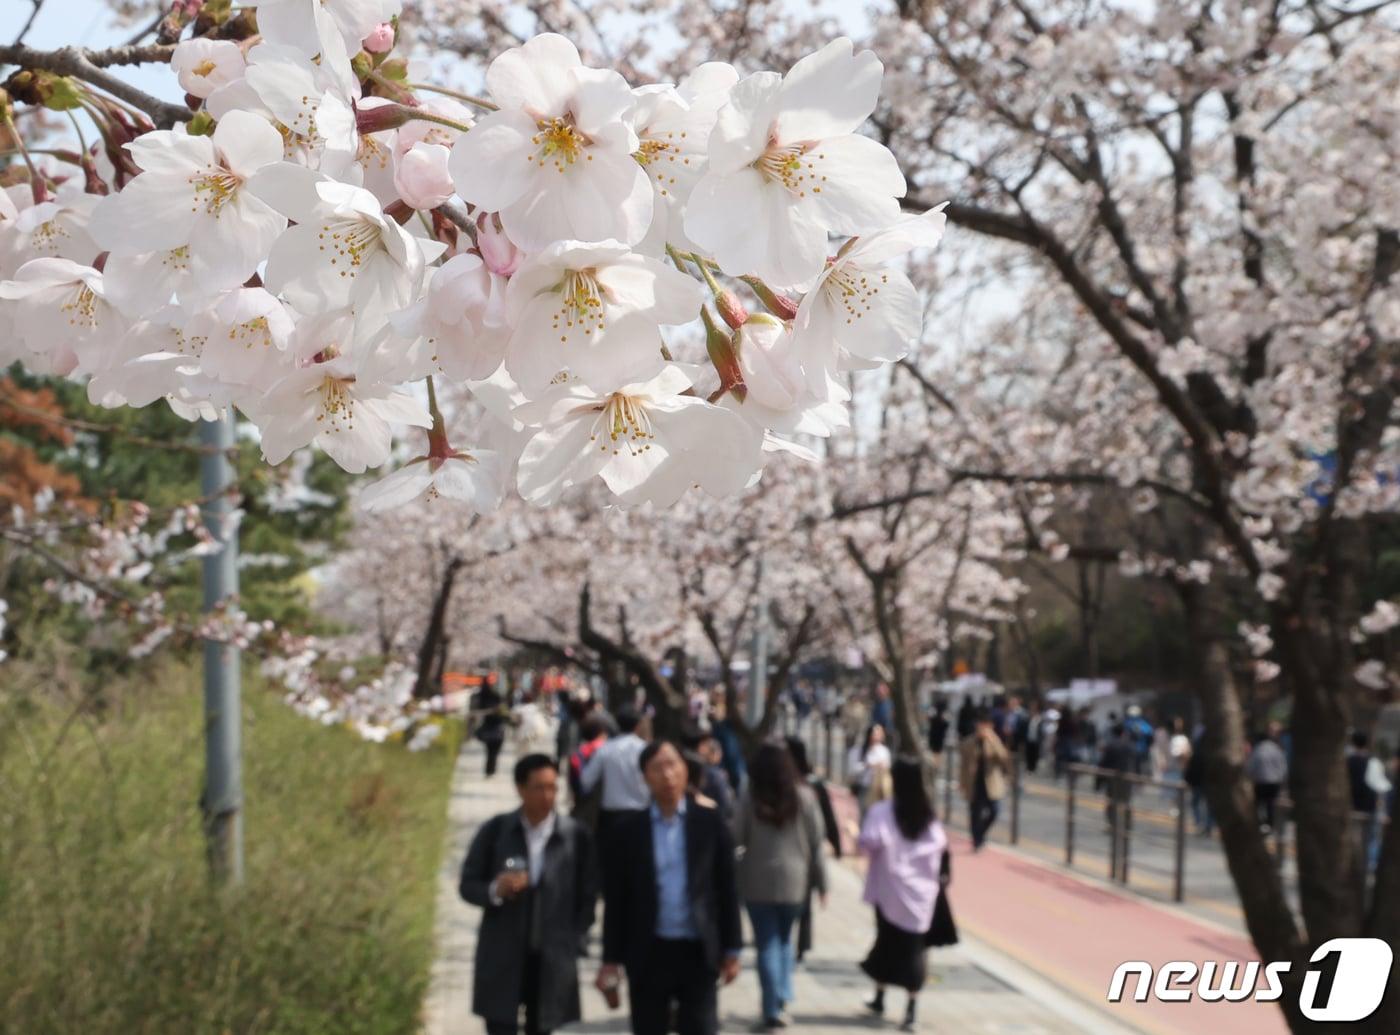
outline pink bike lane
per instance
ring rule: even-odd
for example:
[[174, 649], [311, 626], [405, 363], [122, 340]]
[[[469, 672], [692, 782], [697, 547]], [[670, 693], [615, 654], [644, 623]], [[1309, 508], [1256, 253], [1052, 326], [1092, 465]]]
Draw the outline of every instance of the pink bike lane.
[[1123, 1003], [1109, 1003], [1106, 996], [1114, 970], [1125, 961], [1142, 959], [1156, 968], [1167, 961], [1258, 961], [1260, 956], [1245, 938], [1171, 909], [1084, 879], [993, 845], [974, 855], [968, 838], [954, 834], [950, 900], [957, 923], [970, 935], [1014, 959], [1078, 997], [1112, 1014], [1119, 1022], [1158, 1035], [1228, 1032], [1232, 1035], [1286, 1035], [1283, 1013], [1272, 1003], [1203, 1002], [1195, 996], [1187, 1003], [1135, 1002], [1131, 997], [1138, 979], [1129, 977]]

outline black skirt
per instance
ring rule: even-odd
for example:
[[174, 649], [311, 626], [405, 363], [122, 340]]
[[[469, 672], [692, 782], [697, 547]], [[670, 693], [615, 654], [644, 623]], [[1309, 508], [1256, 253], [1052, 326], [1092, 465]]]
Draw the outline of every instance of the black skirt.
[[924, 984], [927, 974], [925, 935], [920, 932], [908, 932], [889, 922], [876, 907], [877, 932], [876, 941], [865, 960], [861, 964], [861, 968], [876, 984], [891, 985], [916, 993]]

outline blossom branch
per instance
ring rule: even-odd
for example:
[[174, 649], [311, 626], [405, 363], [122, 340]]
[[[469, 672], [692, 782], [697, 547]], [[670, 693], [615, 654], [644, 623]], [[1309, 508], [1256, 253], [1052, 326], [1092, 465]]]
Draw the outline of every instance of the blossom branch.
[[80, 79], [149, 114], [159, 128], [168, 128], [179, 122], [188, 120], [191, 114], [188, 108], [160, 100], [105, 71], [106, 67], [151, 63], [168, 63], [174, 48], [160, 45], [118, 47], [100, 51], [91, 51], [77, 47], [65, 47], [51, 51], [37, 50], [21, 44], [0, 46], [0, 64], [13, 64], [25, 68], [43, 70]]

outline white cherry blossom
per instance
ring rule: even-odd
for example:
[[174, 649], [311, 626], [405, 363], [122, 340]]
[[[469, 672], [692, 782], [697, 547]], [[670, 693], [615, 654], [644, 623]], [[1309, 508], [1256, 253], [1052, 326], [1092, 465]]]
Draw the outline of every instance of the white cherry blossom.
[[105, 298], [102, 275], [97, 269], [60, 258], [37, 258], [23, 265], [12, 280], [0, 282], [0, 300], [11, 302], [14, 335], [38, 357], [50, 357], [50, 367], [53, 373], [80, 375], [102, 369], [108, 358], [103, 346], [121, 337], [127, 326], [122, 316]]
[[359, 507], [370, 512], [380, 512], [400, 507], [421, 498], [431, 501], [441, 498], [464, 504], [472, 513], [489, 513], [499, 506], [506, 482], [507, 466], [501, 454], [488, 450], [454, 451], [446, 457], [419, 456], [385, 477], [361, 490], [358, 499]]
[[803, 361], [833, 371], [841, 355], [867, 361], [893, 362], [906, 354], [922, 328], [922, 306], [918, 293], [904, 271], [885, 265], [915, 248], [931, 248], [939, 244], [946, 221], [942, 205], [917, 216], [910, 216], [881, 231], [848, 241], [828, 263], [810, 292], [804, 296], [794, 323], [803, 346], [812, 352]]
[[170, 60], [171, 68], [176, 72], [181, 88], [190, 96], [206, 100], [217, 90], [242, 79], [247, 66], [247, 61], [242, 47], [234, 41], [196, 38], [185, 40], [177, 44]]
[[883, 67], [871, 51], [854, 52], [850, 39], [841, 38], [796, 63], [784, 78], [770, 72], [755, 72], [734, 86], [710, 137], [708, 170], [690, 197], [685, 216], [685, 231], [729, 273], [754, 274], [781, 288], [809, 283], [820, 273], [827, 256], [827, 232], [850, 235], [876, 230], [896, 220], [906, 183], [892, 154], [877, 142], [856, 132], [875, 108]]
[[279, 464], [295, 450], [313, 442], [345, 470], [355, 474], [387, 462], [392, 442], [391, 424], [404, 424], [426, 428], [433, 423], [425, 407], [414, 397], [390, 385], [359, 379], [352, 356], [338, 356], [322, 362], [311, 362], [291, 372], [264, 395], [243, 405], [260, 430], [263, 455], [269, 463]]
[[536, 401], [521, 406], [515, 414], [524, 423], [539, 429], [525, 446], [519, 463], [518, 488], [524, 499], [541, 505], [556, 502], [565, 491], [598, 475], [625, 506], [649, 502], [662, 507], [672, 504], [689, 488], [697, 485], [712, 495], [721, 496], [739, 491], [761, 463], [762, 437], [732, 413], [687, 392], [693, 379], [679, 364], [669, 364], [653, 378], [606, 393], [593, 392], [577, 382], [558, 385]]
[[660, 256], [668, 243], [688, 252], [695, 247], [685, 235], [679, 215], [706, 166], [707, 144], [720, 107], [727, 101], [730, 90], [738, 80], [738, 73], [727, 63], [707, 62], [676, 84], [637, 87], [633, 124], [640, 142], [635, 157], [644, 167], [654, 193], [652, 224], [638, 251]]
[[646, 233], [652, 217], [652, 192], [643, 168], [633, 157], [639, 141], [626, 120], [635, 100], [626, 82], [614, 71], [584, 67], [573, 44], [557, 34], [543, 34], [498, 56], [487, 70], [486, 85], [499, 110], [486, 116], [454, 146], [450, 168], [460, 196], [475, 206], [498, 213], [509, 236], [528, 252], [540, 251], [559, 239], [594, 241], [613, 239], [636, 245]]
[[656, 259], [637, 255], [616, 240], [590, 244], [560, 240], [526, 262], [511, 278], [507, 292], [508, 312], [513, 329], [505, 356], [508, 372], [528, 395], [541, 390], [563, 368], [593, 387], [603, 387], [652, 377], [662, 366], [660, 326], [686, 323], [697, 317], [704, 291], [699, 283]]
[[[99, 245], [115, 256], [154, 256], [121, 274], [124, 298], [141, 297], [157, 283], [175, 290], [185, 283], [195, 286], [195, 294], [210, 294], [245, 282], [261, 263], [287, 221], [248, 189], [249, 180], [262, 168], [281, 159], [282, 141], [275, 129], [259, 116], [236, 110], [222, 119], [211, 137], [189, 136], [177, 131], [150, 132], [127, 146], [142, 172], [121, 191], [102, 199], [92, 214], [89, 230]], [[130, 285], [130, 278], [144, 272], [152, 277], [152, 285]], [[168, 297], [154, 299], [158, 305], [170, 301]]]
[[396, 339], [381, 344], [374, 360], [404, 379], [414, 379], [440, 372], [455, 380], [476, 380], [488, 377], [502, 364], [509, 335], [506, 311], [505, 279], [491, 272], [477, 255], [464, 252], [431, 270], [425, 294], [411, 306], [389, 317], [396, 336], [412, 343], [406, 351]]
[[282, 162], [263, 171], [254, 183], [254, 191], [295, 223], [272, 245], [263, 279], [269, 290], [282, 296], [299, 311], [310, 315], [351, 307], [371, 324], [411, 303], [422, 284], [427, 262], [441, 253], [442, 245], [412, 236], [386, 214], [372, 193]]

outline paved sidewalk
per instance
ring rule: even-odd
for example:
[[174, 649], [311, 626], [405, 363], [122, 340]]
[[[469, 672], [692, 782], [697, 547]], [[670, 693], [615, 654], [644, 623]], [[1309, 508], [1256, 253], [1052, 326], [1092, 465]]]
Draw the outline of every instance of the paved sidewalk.
[[[965, 930], [962, 945], [931, 953], [931, 979], [920, 998], [921, 1031], [971, 1035], [1127, 1035], [1134, 1030], [1080, 1000]], [[450, 804], [450, 837], [440, 875], [437, 920], [439, 951], [430, 992], [425, 1002], [423, 1031], [428, 1035], [480, 1035], [485, 1027], [470, 1011], [471, 973], [479, 911], [457, 898], [457, 873], [472, 833], [485, 818], [514, 806], [508, 756], [502, 759], [501, 772], [490, 782], [482, 778], [482, 754], [474, 743], [465, 748], [458, 762]], [[860, 902], [861, 878], [854, 867], [831, 864], [830, 908], [816, 916], [816, 947], [796, 975], [791, 1031], [814, 1034], [895, 1029], [894, 1021], [903, 1011], [902, 993], [892, 995], [891, 1021], [881, 1022], [862, 1016], [860, 1004], [871, 988], [857, 965], [875, 937], [872, 913]], [[743, 972], [735, 983], [720, 992], [721, 1029], [725, 1032], [746, 1032], [758, 1017], [758, 983], [751, 949], [745, 952]], [[620, 1033], [628, 1031], [625, 1011], [611, 1012], [591, 986], [598, 950], [595, 936], [591, 958], [582, 962], [584, 1021], [565, 1031]], [[952, 897], [956, 916], [966, 929], [971, 919], [960, 895], [964, 876], [958, 871]]]

